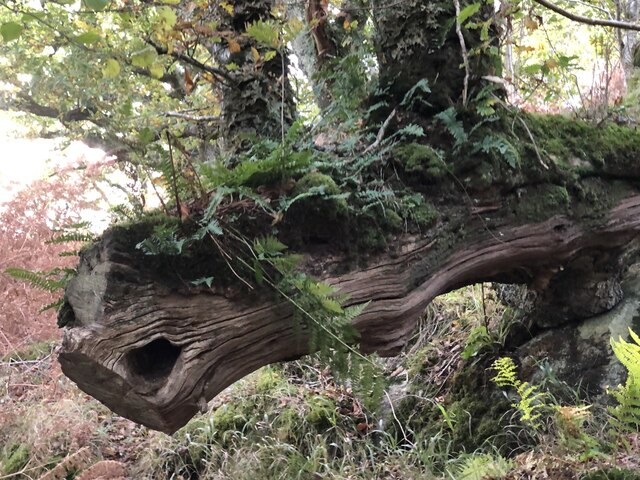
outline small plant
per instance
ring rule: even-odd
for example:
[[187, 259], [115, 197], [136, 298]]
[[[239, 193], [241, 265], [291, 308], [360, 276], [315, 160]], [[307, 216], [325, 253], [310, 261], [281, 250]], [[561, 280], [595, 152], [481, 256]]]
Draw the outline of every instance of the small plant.
[[617, 340], [611, 339], [611, 345], [614, 353], [618, 359], [627, 369], [628, 375], [625, 385], [620, 385], [616, 388], [609, 391], [618, 402], [617, 406], [610, 408], [610, 411], [613, 416], [611, 422], [614, 428], [619, 432], [636, 432], [640, 431], [640, 337], [629, 328], [630, 335], [633, 342], [628, 342], [622, 339]]
[[538, 391], [538, 387], [527, 382], [523, 382], [517, 378], [517, 367], [511, 358], [507, 357], [502, 357], [493, 362], [491, 369], [497, 373], [491, 380], [499, 387], [510, 387], [516, 390], [519, 400], [511, 405], [520, 412], [522, 421], [536, 430], [541, 427], [540, 418], [545, 405], [544, 399], [545, 397], [544, 393]]

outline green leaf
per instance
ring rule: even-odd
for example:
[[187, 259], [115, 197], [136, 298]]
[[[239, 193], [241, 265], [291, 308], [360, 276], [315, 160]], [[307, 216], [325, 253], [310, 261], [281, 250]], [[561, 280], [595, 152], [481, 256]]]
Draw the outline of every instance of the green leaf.
[[96, 43], [101, 40], [101, 38], [99, 34], [95, 32], [91, 31], [82, 34], [76, 37], [76, 41], [83, 44], [92, 44]]
[[207, 287], [211, 288], [214, 277], [212, 276], [210, 277], [204, 277], [191, 281], [192, 284], [196, 286], [205, 285], [207, 285]]
[[267, 62], [271, 60], [276, 56], [277, 52], [274, 50], [269, 50], [271, 51], [267, 51], [264, 55], [264, 61]]
[[339, 303], [335, 300], [327, 298], [323, 299], [321, 299], [320, 302], [323, 308], [329, 312], [337, 314], [342, 314], [343, 310]]
[[159, 62], [155, 62], [149, 67], [149, 71], [152, 77], [158, 79], [162, 78], [164, 74], [164, 66]]
[[138, 139], [142, 146], [146, 146], [154, 140], [155, 136], [153, 132], [150, 128], [146, 127], [145, 127], [138, 131]]
[[479, 3], [474, 3], [467, 6], [461, 10], [458, 16], [458, 22], [462, 25], [470, 17], [479, 11], [481, 4]]
[[120, 73], [121, 69], [120, 65], [118, 61], [112, 58], [106, 60], [105, 65], [102, 71], [104, 78], [116, 78]]
[[28, 13], [24, 13], [21, 17], [21, 21], [25, 24], [36, 21], [44, 19], [46, 16], [45, 12], [29, 11]]
[[24, 29], [24, 28], [21, 24], [14, 22], [6, 22], [0, 26], [0, 33], [5, 41], [8, 42], [16, 39], [20, 36]]
[[254, 259], [253, 266], [255, 278], [258, 285], [262, 285], [264, 280], [264, 271], [258, 259]]
[[103, 10], [109, 5], [110, 1], [111, 0], [84, 0], [84, 4], [87, 8], [88, 9], [94, 11], [99, 11]]
[[335, 294], [335, 289], [330, 285], [326, 283], [322, 282], [311, 282], [305, 289], [312, 295], [318, 298], [326, 298], [331, 295]]
[[177, 22], [177, 16], [175, 12], [172, 8], [167, 6], [164, 6], [157, 9], [157, 13], [160, 26], [164, 29], [169, 30], [173, 28]]
[[131, 59], [132, 65], [143, 68], [148, 67], [153, 64], [156, 59], [157, 55], [156, 50], [152, 47], [148, 47], [143, 49], [132, 54]]
[[207, 231], [214, 235], [223, 235], [224, 233], [219, 223], [216, 219], [212, 219], [207, 225]]

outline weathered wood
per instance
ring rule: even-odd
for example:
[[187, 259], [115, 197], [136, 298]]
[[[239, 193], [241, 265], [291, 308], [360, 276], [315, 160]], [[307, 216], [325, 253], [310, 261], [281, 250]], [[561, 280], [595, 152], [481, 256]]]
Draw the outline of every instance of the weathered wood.
[[[171, 433], [182, 426], [210, 399], [236, 380], [266, 364], [299, 357], [309, 352], [308, 331], [294, 321], [291, 307], [270, 292], [234, 293], [175, 287], [159, 281], [149, 272], [133, 246], [128, 251], [113, 230], [82, 256], [79, 273], [67, 289], [68, 304], [63, 315], [70, 326], [65, 328], [60, 360], [64, 373], [90, 394], [119, 414], [158, 430]], [[323, 251], [308, 254], [305, 263], [314, 266], [314, 274], [335, 286], [349, 297], [348, 304], [371, 303], [355, 323], [360, 335], [360, 346], [363, 351], [391, 355], [398, 352], [407, 340], [424, 308], [438, 295], [465, 285], [481, 281], [535, 283], [536, 278], [555, 272], [568, 262], [586, 252], [605, 251], [626, 246], [640, 233], [640, 195], [634, 193], [605, 214], [585, 221], [557, 215], [541, 223], [489, 228], [484, 221], [471, 228], [472, 232], [452, 245], [444, 230], [434, 229], [423, 235], [400, 235], [391, 251], [370, 260], [368, 266], [340, 275], [336, 273], [345, 260], [339, 256], [331, 257]]]

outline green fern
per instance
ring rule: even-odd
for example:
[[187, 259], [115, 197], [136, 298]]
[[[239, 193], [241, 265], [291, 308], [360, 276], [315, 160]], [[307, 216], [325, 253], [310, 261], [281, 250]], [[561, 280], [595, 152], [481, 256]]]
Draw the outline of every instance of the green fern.
[[62, 232], [57, 234], [53, 237], [45, 242], [47, 244], [60, 244], [72, 242], [77, 242], [86, 243], [94, 241], [95, 237], [89, 233], [78, 231], [71, 231], [67, 232]]
[[618, 402], [618, 405], [609, 409], [614, 418], [610, 422], [618, 432], [627, 431], [635, 432], [640, 431], [640, 337], [629, 328], [630, 335], [633, 342], [627, 342], [621, 338], [617, 341], [611, 338], [611, 345], [614, 353], [618, 359], [627, 369], [628, 375], [625, 385], [620, 385], [616, 388], [609, 391]]
[[435, 116], [444, 126], [448, 132], [455, 140], [454, 149], [456, 149], [463, 145], [468, 140], [468, 136], [461, 121], [457, 119], [457, 111], [453, 106], [447, 109], [435, 115]]
[[507, 357], [502, 357], [493, 362], [491, 369], [495, 371], [496, 375], [491, 379], [498, 387], [510, 387], [515, 389], [519, 399], [511, 405], [520, 412], [521, 420], [536, 430], [541, 427], [540, 418], [545, 405], [545, 393], [539, 392], [538, 387], [527, 382], [523, 382], [517, 378], [517, 367], [511, 358]]
[[[76, 270], [69, 268], [55, 268], [50, 271], [41, 272], [37, 271], [32, 271], [20, 268], [6, 268], [5, 273], [18, 280], [24, 281], [34, 288], [52, 293], [58, 292], [64, 289], [68, 283], [76, 274]], [[52, 309], [58, 310], [64, 303], [64, 298], [62, 297], [42, 307], [40, 312]]]
[[520, 157], [518, 152], [512, 144], [500, 136], [494, 135], [487, 135], [481, 140], [483, 141], [474, 144], [474, 150], [489, 154], [496, 154], [503, 158], [512, 169], [516, 169], [520, 163]]
[[33, 287], [38, 289], [53, 293], [65, 287], [66, 281], [62, 278], [56, 278], [55, 273], [49, 272], [44, 272], [32, 271], [20, 268], [5, 268], [5, 273], [18, 280], [24, 281]]
[[452, 472], [449, 472], [449, 475], [457, 480], [484, 480], [504, 478], [512, 468], [512, 463], [508, 460], [499, 455], [495, 457], [489, 454], [474, 454], [463, 459], [462, 463]]

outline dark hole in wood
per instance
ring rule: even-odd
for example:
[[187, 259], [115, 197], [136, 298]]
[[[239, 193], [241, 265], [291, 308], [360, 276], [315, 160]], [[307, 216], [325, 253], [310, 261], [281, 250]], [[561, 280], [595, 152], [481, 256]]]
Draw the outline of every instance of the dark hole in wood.
[[160, 338], [153, 341], [142, 347], [133, 350], [127, 354], [128, 365], [132, 373], [140, 376], [145, 380], [151, 382], [155, 382], [163, 380], [170, 374], [181, 352], [181, 347], [176, 346], [164, 338]]

